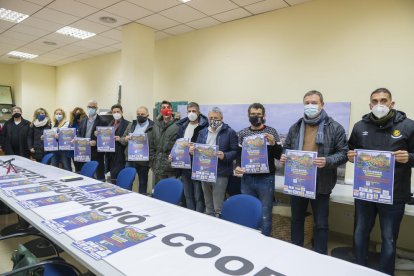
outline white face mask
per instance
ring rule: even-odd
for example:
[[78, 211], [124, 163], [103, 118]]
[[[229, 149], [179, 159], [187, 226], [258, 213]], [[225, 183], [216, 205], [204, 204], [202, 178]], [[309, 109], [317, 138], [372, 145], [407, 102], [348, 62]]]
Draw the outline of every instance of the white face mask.
[[63, 119], [63, 115], [57, 114], [55, 115], [55, 119], [59, 122]]
[[119, 113], [114, 113], [112, 114], [114, 119], [117, 120], [121, 119], [122, 115]]
[[320, 112], [319, 110], [319, 106], [316, 104], [308, 104], [304, 106], [304, 113], [308, 118], [312, 119], [317, 117]]
[[188, 119], [193, 122], [194, 121], [198, 118], [198, 116], [195, 112], [192, 112], [188, 113]]
[[389, 113], [390, 109], [388, 106], [379, 104], [372, 107], [372, 111], [373, 115], [379, 119], [380, 119], [385, 116]]

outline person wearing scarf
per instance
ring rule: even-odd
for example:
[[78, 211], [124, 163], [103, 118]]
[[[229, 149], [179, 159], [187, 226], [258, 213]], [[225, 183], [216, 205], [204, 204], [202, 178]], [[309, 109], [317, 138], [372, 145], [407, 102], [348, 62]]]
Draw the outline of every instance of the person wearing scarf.
[[[330, 117], [328, 115], [324, 109], [323, 95], [319, 91], [313, 90], [306, 93], [303, 98], [304, 110], [304, 116], [291, 126], [284, 144], [284, 151], [287, 149], [317, 152], [317, 157], [314, 161], [314, 164], [317, 168], [316, 191], [315, 199], [311, 199], [294, 195], [291, 196], [291, 237], [292, 243], [300, 246], [304, 246], [304, 225], [308, 204], [311, 204], [314, 221], [314, 243], [313, 250], [322, 254], [327, 254], [327, 248], [329, 228], [328, 224], [329, 204], [330, 195], [337, 181], [337, 167], [346, 163], [348, 147], [345, 130], [341, 125]], [[287, 159], [285, 154], [282, 154], [280, 161], [283, 166]]]
[[43, 130], [51, 128], [51, 121], [48, 112], [43, 108], [37, 108], [34, 113], [32, 121], [30, 125], [29, 134], [27, 138], [27, 142], [32, 156], [37, 162], [40, 162], [45, 154], [44, 150], [43, 137]]
[[394, 275], [396, 252], [396, 246], [401, 222], [404, 215], [405, 205], [411, 198], [411, 175], [414, 164], [414, 121], [408, 118], [405, 113], [394, 109], [395, 102], [393, 101], [391, 92], [385, 88], [378, 88], [370, 94], [370, 105], [371, 112], [363, 116], [361, 120], [354, 125], [349, 141], [348, 160], [353, 163], [356, 155], [355, 149], [360, 149], [382, 151], [391, 151], [395, 158], [393, 189], [386, 194], [392, 194], [392, 204], [386, 204], [359, 199], [355, 199], [354, 252], [357, 264], [367, 266], [368, 256], [369, 237], [377, 216], [379, 216], [382, 244], [378, 270], [389, 275]]

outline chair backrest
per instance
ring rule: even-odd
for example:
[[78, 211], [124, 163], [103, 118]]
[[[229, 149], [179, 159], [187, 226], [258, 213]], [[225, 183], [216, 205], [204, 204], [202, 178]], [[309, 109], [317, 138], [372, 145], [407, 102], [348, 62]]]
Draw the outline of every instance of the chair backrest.
[[183, 190], [183, 185], [181, 181], [175, 178], [165, 178], [167, 179], [163, 179], [156, 184], [154, 188], [153, 198], [154, 198], [173, 204], [177, 205], [179, 203], [182, 196]]
[[44, 155], [41, 161], [42, 164], [46, 164], [46, 165], [50, 164], [51, 160], [53, 156], [53, 153], [49, 153], [45, 155]]
[[259, 228], [262, 216], [262, 204], [258, 198], [249, 195], [242, 194], [236, 195], [229, 198], [224, 202], [221, 213], [221, 218], [225, 220], [239, 224], [248, 227], [252, 228], [257, 229]]
[[98, 166], [98, 162], [96, 161], [89, 161], [83, 165], [81, 169], [80, 174], [84, 176], [93, 178]]
[[135, 178], [136, 173], [136, 169], [133, 167], [127, 167], [123, 169], [119, 172], [119, 173], [116, 180], [116, 185], [120, 187], [128, 190], [132, 190], [132, 186]]

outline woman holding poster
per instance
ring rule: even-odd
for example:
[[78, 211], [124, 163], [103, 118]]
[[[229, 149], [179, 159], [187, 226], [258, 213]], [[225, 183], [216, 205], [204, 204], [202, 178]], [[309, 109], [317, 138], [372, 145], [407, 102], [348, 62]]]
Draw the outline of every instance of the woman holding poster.
[[[72, 172], [70, 155], [68, 150], [59, 150], [53, 152], [53, 156], [51, 162], [52, 166], [59, 167], [61, 163], [64, 169]], [[66, 118], [66, 114], [64, 110], [60, 108], [57, 108], [54, 112], [54, 114], [52, 120], [52, 127], [56, 132], [56, 137], [54, 138], [58, 139], [58, 134], [60, 129], [63, 128], [67, 128], [69, 124]]]

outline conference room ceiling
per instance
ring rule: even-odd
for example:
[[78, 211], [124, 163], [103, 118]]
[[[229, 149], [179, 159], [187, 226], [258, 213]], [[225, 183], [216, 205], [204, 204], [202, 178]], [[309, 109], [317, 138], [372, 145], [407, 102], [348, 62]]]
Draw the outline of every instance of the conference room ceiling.
[[[185, 3], [179, 0], [0, 0], [0, 8], [16, 11], [30, 16], [19, 23], [0, 20], [0, 63], [14, 64], [23, 60], [7, 55], [12, 51], [18, 51], [37, 55], [39, 56], [29, 62], [57, 66], [121, 50], [121, 29], [123, 25], [135, 22], [149, 27], [155, 30], [155, 36], [157, 40], [189, 32], [235, 20], [278, 9], [287, 8], [311, 0], [193, 0]], [[97, 35], [83, 40], [56, 33], [59, 29], [68, 26], [94, 33]]]

